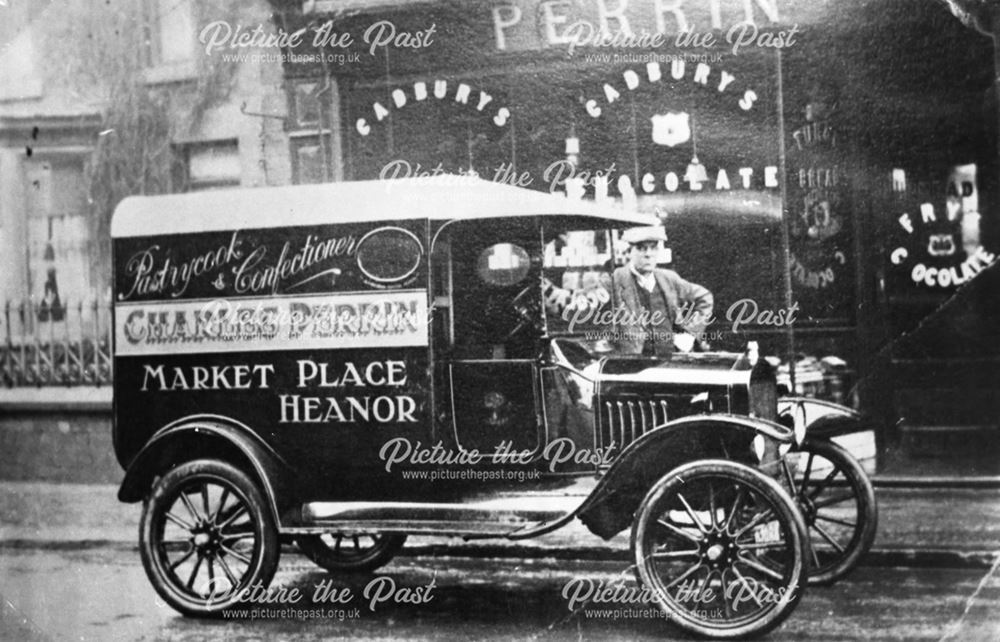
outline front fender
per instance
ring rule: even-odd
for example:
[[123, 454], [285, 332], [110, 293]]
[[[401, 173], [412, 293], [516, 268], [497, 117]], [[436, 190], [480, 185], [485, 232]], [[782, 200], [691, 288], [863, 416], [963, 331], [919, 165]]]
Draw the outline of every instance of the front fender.
[[689, 416], [670, 422], [645, 434], [625, 449], [613, 464], [578, 511], [578, 516], [591, 531], [608, 540], [629, 525], [633, 514], [648, 491], [663, 475], [681, 465], [703, 459], [725, 459], [743, 463], [756, 467], [758, 463], [752, 449], [753, 438], [761, 434], [773, 443], [792, 443], [793, 435], [789, 428], [770, 421], [745, 416], [715, 414]]
[[783, 397], [778, 400], [778, 419], [785, 425], [801, 431], [807, 436], [828, 439], [843, 435], [872, 429], [865, 424], [862, 415], [853, 409], [836, 403], [805, 397]]
[[224, 417], [212, 416], [192, 416], [175, 421], [156, 432], [128, 465], [118, 493], [118, 500], [129, 503], [143, 500], [156, 478], [170, 468], [187, 461], [204, 457], [225, 459], [237, 465], [258, 482], [277, 522], [282, 523], [281, 517], [290, 515], [295, 506], [291, 468], [247, 426]]

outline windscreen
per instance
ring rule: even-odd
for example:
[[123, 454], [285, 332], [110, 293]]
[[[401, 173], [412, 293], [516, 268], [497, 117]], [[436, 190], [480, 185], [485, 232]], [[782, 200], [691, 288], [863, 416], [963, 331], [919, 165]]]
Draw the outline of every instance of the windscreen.
[[571, 335], [600, 352], [611, 350], [604, 345], [612, 340], [614, 304], [613, 300], [612, 275], [614, 269], [622, 264], [624, 255], [617, 230], [601, 227], [588, 229], [545, 230], [542, 281], [544, 304], [548, 331], [551, 336]]

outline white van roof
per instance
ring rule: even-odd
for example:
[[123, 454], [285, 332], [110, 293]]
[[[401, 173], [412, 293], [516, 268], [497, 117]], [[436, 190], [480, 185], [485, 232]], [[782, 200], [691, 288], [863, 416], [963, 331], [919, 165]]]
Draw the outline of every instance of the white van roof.
[[348, 182], [261, 188], [240, 188], [167, 195], [125, 198], [116, 208], [111, 225], [111, 235], [115, 238], [246, 229], [411, 219], [451, 220], [546, 215], [573, 215], [609, 220], [629, 226], [660, 224], [655, 216], [626, 211], [612, 204], [570, 199], [561, 194], [551, 194], [464, 176], [440, 176], [427, 178]]

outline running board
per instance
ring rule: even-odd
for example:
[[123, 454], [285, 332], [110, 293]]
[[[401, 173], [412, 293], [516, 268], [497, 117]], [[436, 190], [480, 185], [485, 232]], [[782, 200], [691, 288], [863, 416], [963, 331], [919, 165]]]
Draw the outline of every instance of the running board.
[[525, 502], [523, 498], [519, 501], [495, 500], [470, 503], [390, 502], [313, 502], [302, 505], [303, 523], [309, 527], [328, 527], [332, 530], [399, 532], [418, 534], [477, 535], [504, 535], [565, 517], [573, 511], [567, 509], [563, 498], [548, 498]]

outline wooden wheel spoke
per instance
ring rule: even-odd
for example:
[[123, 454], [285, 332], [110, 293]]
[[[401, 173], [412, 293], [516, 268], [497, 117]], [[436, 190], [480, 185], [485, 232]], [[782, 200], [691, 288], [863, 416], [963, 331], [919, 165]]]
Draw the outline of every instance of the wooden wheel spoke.
[[818, 497], [834, 478], [836, 478], [841, 472], [839, 469], [836, 468], [830, 473], [814, 487], [809, 495], [809, 500], [814, 500]]
[[690, 542], [699, 543], [702, 538], [680, 528], [662, 519], [656, 521], [656, 524], [660, 527], [667, 530], [669, 533], [682, 538]]
[[748, 592], [758, 607], [763, 607], [763, 605], [753, 583], [737, 569], [735, 565], [731, 567], [731, 569], [741, 584], [748, 589]]
[[708, 588], [709, 588], [711, 580], [715, 573], [715, 571], [710, 568], [702, 582], [699, 590], [698, 595], [705, 595]]
[[206, 482], [201, 485], [201, 495], [205, 518], [209, 520], [212, 515], [209, 504], [209, 496], [208, 483]]
[[732, 521], [734, 517], [737, 513], [740, 507], [745, 490], [743, 487], [738, 487], [734, 501], [726, 520], [724, 527], [725, 532], [729, 532]]
[[193, 544], [191, 538], [187, 538], [183, 539], [177, 539], [161, 540], [159, 544], [161, 548], [165, 551], [169, 548], [176, 550], [176, 547], [181, 546], [187, 548], [191, 548]]
[[180, 497], [182, 501], [189, 513], [192, 518], [196, 521], [202, 521], [202, 517], [195, 508], [189, 497], [188, 497], [186, 492], [182, 490], [180, 493]]
[[218, 524], [220, 529], [224, 529], [234, 522], [238, 517], [244, 514], [250, 515], [246, 506], [242, 504], [237, 504], [233, 509], [233, 510], [225, 519], [222, 523]]
[[192, 571], [186, 584], [188, 590], [193, 589], [193, 585], [203, 560], [202, 556], [199, 556]]
[[782, 468], [785, 479], [792, 494], [795, 495], [796, 488], [791, 470], [786, 457], [781, 459]]
[[676, 551], [655, 552], [650, 556], [654, 559], [680, 559], [696, 557], [699, 555], [699, 550], [693, 549], [694, 550]]
[[251, 565], [251, 559], [248, 557], [223, 544], [220, 544], [220, 548], [224, 553], [232, 556], [238, 560], [248, 565]]
[[858, 523], [831, 517], [817, 513], [816, 518], [817, 519], [833, 523], [847, 527], [851, 528], [855, 528]]
[[708, 530], [683, 496], [679, 493], [677, 493], [677, 497], [683, 505], [685, 510], [697, 528], [703, 533], [707, 533]]
[[194, 554], [195, 550], [192, 545], [184, 555], [169, 565], [169, 571], [175, 571], [178, 566], [179, 566], [187, 560]]
[[758, 514], [739, 530], [735, 533], [735, 537], [739, 538], [749, 530], [757, 525], [768, 517], [774, 514], [772, 509], [768, 508], [768, 509]]
[[744, 550], [768, 550], [784, 548], [788, 545], [783, 539], [775, 542], [750, 543], [746, 544], [741, 544], [740, 548]]
[[695, 573], [699, 569], [703, 567], [700, 561], [698, 563], [688, 568], [689, 569], [669, 583], [666, 588], [670, 589], [682, 582]]
[[717, 528], [718, 524], [717, 522], [715, 498], [714, 493], [714, 487], [709, 480], [708, 486], [709, 496], [710, 526], [713, 531]]
[[182, 528], [189, 531], [193, 530], [194, 526], [189, 523], [181, 518], [178, 517], [169, 511], [164, 512], [164, 517], [177, 525]]
[[218, 560], [223, 571], [227, 579], [231, 583], [232, 587], [238, 586], [238, 580], [226, 561], [223, 555], [218, 556]]
[[741, 563], [778, 582], [782, 582], [784, 578], [781, 574], [754, 559], [743, 556], [739, 556], [737, 563]]
[[229, 490], [228, 488], [223, 488], [220, 498], [218, 506], [215, 512], [211, 517], [212, 522], [217, 524], [220, 517], [223, 513], [226, 501], [228, 500]]
[[842, 555], [845, 551], [844, 547], [833, 539], [825, 530], [817, 524], [814, 523], [812, 526], [820, 535], [824, 539], [832, 546]]
[[728, 598], [729, 594], [729, 585], [726, 580], [726, 572], [730, 569], [723, 569], [720, 574], [721, 591], [721, 595], [724, 608], [724, 612], [727, 619], [731, 619], [733, 614]]
[[806, 468], [803, 475], [799, 489], [799, 494], [804, 494], [806, 486], [808, 483], [810, 476], [813, 462], [815, 455], [810, 452], [808, 457], [807, 462]]
[[252, 530], [243, 530], [222, 534], [221, 537], [222, 541], [229, 541], [243, 539], [249, 537], [253, 537], [256, 533]]

